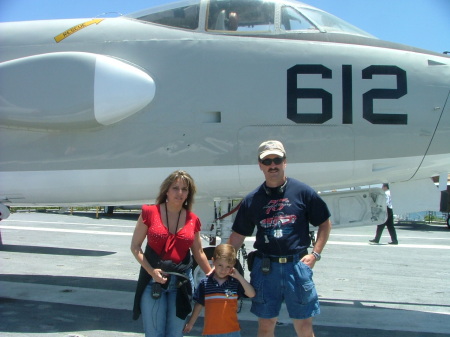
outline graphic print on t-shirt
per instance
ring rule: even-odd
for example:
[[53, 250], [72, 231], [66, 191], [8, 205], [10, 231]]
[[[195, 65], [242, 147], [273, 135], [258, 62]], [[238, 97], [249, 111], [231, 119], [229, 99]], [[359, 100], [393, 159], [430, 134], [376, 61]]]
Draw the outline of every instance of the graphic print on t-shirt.
[[274, 200], [270, 200], [267, 205], [262, 208], [265, 209], [265, 213], [268, 214], [271, 212], [281, 211], [282, 209], [291, 205], [288, 198], [281, 198], [283, 199]]
[[[268, 217], [260, 221], [259, 226], [264, 229], [264, 234], [268, 237], [281, 238], [285, 234], [292, 232], [293, 228], [293, 224], [297, 221], [297, 216], [293, 214], [291, 215], [280, 211], [287, 208], [291, 205], [288, 198], [284, 198], [276, 200], [270, 200], [268, 204], [262, 208], [266, 209], [265, 210], [265, 214], [269, 215]], [[274, 214], [272, 213], [277, 212]]]

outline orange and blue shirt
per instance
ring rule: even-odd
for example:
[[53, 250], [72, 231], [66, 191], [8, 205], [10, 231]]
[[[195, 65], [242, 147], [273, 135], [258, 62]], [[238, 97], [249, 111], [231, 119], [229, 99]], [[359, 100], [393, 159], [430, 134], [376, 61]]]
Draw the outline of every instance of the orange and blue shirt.
[[194, 300], [205, 308], [204, 319], [204, 324], [203, 335], [223, 334], [240, 331], [240, 328], [237, 315], [238, 299], [244, 295], [244, 290], [240, 282], [231, 276], [221, 286], [214, 278], [212, 273], [211, 275], [203, 279], [198, 286], [194, 295]]

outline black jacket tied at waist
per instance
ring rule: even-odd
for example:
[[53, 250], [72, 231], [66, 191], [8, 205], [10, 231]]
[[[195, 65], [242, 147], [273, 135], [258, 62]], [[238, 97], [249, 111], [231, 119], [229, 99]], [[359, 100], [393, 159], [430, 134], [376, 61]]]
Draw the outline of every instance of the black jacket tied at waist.
[[[171, 261], [163, 261], [151, 247], [147, 245], [144, 255], [147, 260], [153, 268], [158, 269], [158, 268], [166, 272], [171, 272], [183, 274], [192, 267], [192, 258], [190, 252], [189, 252], [181, 263], [176, 264]], [[176, 302], [176, 316], [184, 320], [192, 310], [191, 306], [192, 290], [191, 282], [186, 282], [184, 278], [178, 281], [179, 286], [177, 291]], [[137, 320], [141, 313], [140, 302], [145, 289], [152, 279], [152, 278], [145, 269], [141, 266], [135, 294], [133, 310], [133, 319]]]

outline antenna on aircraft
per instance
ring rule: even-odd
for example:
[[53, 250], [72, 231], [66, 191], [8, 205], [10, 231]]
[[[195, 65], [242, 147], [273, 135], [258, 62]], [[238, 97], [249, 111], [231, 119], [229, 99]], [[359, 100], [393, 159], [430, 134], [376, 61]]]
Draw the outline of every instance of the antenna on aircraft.
[[110, 11], [112, 12], [104, 12], [96, 16], [95, 18], [103, 17], [107, 18], [108, 17], [118, 17], [123, 16], [123, 13], [114, 11]]

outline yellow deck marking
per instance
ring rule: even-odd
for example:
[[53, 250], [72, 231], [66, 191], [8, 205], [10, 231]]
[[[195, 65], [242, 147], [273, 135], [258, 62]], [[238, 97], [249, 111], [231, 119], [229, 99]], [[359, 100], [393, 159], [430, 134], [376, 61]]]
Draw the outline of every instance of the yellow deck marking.
[[93, 19], [91, 20], [75, 26], [54, 37], [55, 41], [58, 43], [64, 39], [77, 32], [82, 29], [87, 27], [93, 24], [98, 24], [105, 19]]

